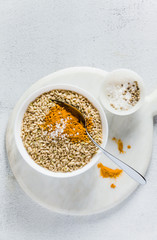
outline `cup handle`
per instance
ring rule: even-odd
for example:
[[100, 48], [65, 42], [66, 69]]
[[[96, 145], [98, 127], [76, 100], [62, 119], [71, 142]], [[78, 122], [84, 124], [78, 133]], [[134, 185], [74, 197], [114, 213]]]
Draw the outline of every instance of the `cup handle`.
[[157, 115], [157, 89], [155, 90], [154, 90], [151, 94], [146, 97], [146, 101], [150, 112], [152, 116], [153, 116]]

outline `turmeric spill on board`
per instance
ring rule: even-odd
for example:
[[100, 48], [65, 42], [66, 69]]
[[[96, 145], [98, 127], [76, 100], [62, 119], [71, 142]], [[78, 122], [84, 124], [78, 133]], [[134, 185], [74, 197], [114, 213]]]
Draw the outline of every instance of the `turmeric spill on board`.
[[126, 147], [129, 149], [131, 149], [131, 146], [129, 145]]
[[116, 185], [115, 184], [111, 184], [110, 187], [114, 189], [115, 187], [116, 189]]
[[[51, 108], [49, 112], [45, 117], [44, 122], [42, 125], [40, 125], [44, 132], [44, 134], [46, 134], [53, 139], [56, 138], [68, 138], [73, 142], [89, 142], [89, 137], [87, 136], [85, 128], [81, 122], [79, 122], [78, 118], [74, 116], [68, 111], [63, 107], [62, 107], [55, 103], [54, 107]], [[88, 131], [92, 128], [93, 125], [92, 118], [86, 119], [87, 123], [87, 127]]]
[[118, 149], [120, 153], [126, 153], [123, 149], [123, 143], [121, 139], [117, 139], [114, 137], [111, 139], [116, 142], [118, 147]]
[[123, 170], [119, 169], [112, 169], [105, 166], [101, 163], [98, 163], [97, 167], [100, 168], [100, 175], [104, 178], [112, 178], [116, 179], [118, 177], [122, 174]]

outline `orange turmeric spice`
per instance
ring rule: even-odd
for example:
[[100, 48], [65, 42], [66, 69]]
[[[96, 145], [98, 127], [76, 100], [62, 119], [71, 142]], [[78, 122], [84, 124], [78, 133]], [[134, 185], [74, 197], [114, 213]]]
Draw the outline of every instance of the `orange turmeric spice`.
[[[85, 142], [89, 142], [89, 139], [86, 133], [86, 131], [82, 123], [74, 116], [63, 107], [62, 107], [57, 104], [55, 104], [55, 106], [50, 109], [49, 113], [45, 116], [44, 123], [41, 125], [40, 125], [47, 134], [53, 138], [54, 137], [56, 138], [63, 137], [61, 138], [65, 137], [69, 138], [72, 142], [81, 142], [81, 141]], [[87, 127], [89, 131], [92, 128], [93, 124], [92, 119], [90, 118], [88, 119], [87, 120]]]
[[110, 187], [114, 189], [115, 187], [116, 189], [116, 185], [115, 184], [111, 184]]
[[101, 163], [98, 163], [98, 168], [100, 168], [100, 175], [104, 178], [115, 178], [115, 179], [121, 175], [123, 171], [124, 170], [118, 169], [112, 169], [105, 166]]
[[118, 147], [118, 149], [120, 153], [125, 153], [125, 151], [123, 149], [123, 143], [121, 139], [117, 139], [114, 137], [111, 139], [116, 142]]

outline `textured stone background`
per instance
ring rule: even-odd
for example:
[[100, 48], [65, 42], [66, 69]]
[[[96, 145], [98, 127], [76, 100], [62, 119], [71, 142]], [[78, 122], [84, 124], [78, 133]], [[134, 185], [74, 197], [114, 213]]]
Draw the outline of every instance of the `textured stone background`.
[[78, 0], [0, 0], [0, 81], [1, 85], [0, 92], [0, 193], [0, 240], [24, 240], [75, 239], [100, 239], [111, 240], [115, 239], [120, 240], [124, 239], [131, 240], [141, 239], [145, 240], [148, 239], [155, 240], [157, 237], [157, 180], [156, 176], [157, 172], [157, 120], [154, 120], [154, 132], [152, 161], [147, 176], [148, 183], [145, 187], [141, 187], [123, 204], [117, 208], [106, 214], [85, 218], [64, 216], [52, 213], [39, 206], [26, 196], [17, 183], [9, 167], [6, 154], [4, 141], [7, 122], [11, 111], [19, 98], [28, 87], [37, 80], [46, 75], [56, 70], [73, 66], [91, 66], [101, 68], [108, 71], [122, 67], [129, 68], [138, 72], [144, 79], [149, 94], [157, 85], [157, 0], [151, 0]]

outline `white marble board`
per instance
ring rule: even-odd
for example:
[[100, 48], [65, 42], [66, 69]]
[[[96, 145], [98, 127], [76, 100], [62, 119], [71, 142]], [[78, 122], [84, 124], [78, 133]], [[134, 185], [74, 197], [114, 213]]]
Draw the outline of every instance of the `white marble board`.
[[[124, 173], [116, 181], [116, 182], [110, 179], [103, 179], [100, 175], [99, 169], [95, 166], [89, 171], [72, 179], [55, 179], [50, 177], [42, 176], [37, 172], [28, 166], [23, 160], [17, 150], [14, 140], [13, 128], [16, 114], [20, 105], [29, 94], [40, 87], [52, 84], [66, 83], [81, 87], [93, 94], [97, 98], [99, 99], [100, 88], [106, 74], [106, 72], [98, 69], [85, 67], [83, 68], [76, 68], [66, 69], [52, 74], [38, 81], [28, 89], [17, 103], [9, 120], [6, 137], [6, 142], [8, 158], [13, 172], [17, 180], [22, 188], [30, 197], [43, 206], [56, 212], [72, 215], [88, 215], [106, 211], [114, 207], [125, 199], [136, 189], [137, 185], [133, 180]], [[129, 116], [123, 117], [112, 115], [107, 112], [107, 116], [109, 124], [109, 134], [108, 143], [106, 149], [136, 169], [143, 175], [146, 173], [151, 157], [153, 126], [153, 116], [157, 113], [157, 109], [156, 105], [157, 101], [157, 91], [151, 94], [152, 95], [147, 96], [143, 107], [137, 112]], [[124, 143], [124, 150], [126, 150], [126, 154], [119, 154], [117, 147], [112, 140], [112, 137], [117, 137], [122, 139]], [[100, 158], [100, 162], [109, 167], [115, 168], [116, 167], [111, 161], [101, 154]], [[110, 189], [110, 183], [116, 183], [116, 189]], [[127, 150], [127, 144], [131, 145], [131, 149]]]

